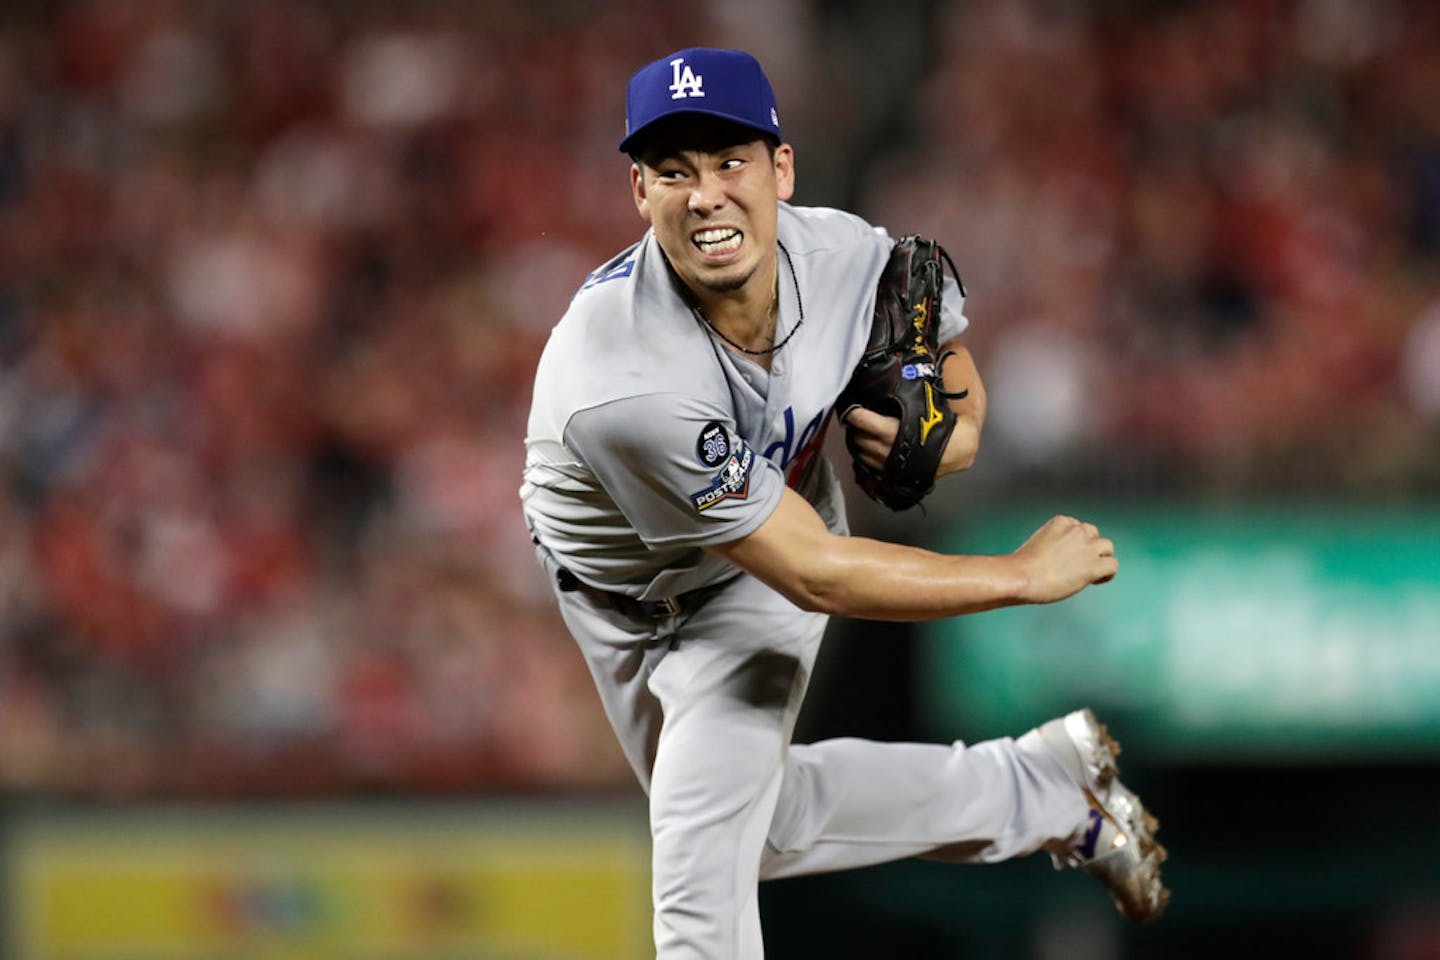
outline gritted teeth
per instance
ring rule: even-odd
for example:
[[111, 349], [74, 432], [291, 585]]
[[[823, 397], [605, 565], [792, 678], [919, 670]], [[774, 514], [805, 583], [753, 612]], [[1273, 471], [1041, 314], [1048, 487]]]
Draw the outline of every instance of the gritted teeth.
[[692, 235], [692, 240], [703, 252], [710, 253], [728, 252], [738, 247], [744, 235], [736, 228], [712, 228], [699, 231]]

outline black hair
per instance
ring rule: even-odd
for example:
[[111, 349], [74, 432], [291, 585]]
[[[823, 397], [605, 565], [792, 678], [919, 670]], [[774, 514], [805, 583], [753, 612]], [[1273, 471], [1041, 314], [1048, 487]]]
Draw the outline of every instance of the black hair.
[[633, 162], [653, 167], [666, 157], [687, 150], [714, 152], [762, 139], [772, 160], [780, 142], [778, 138], [753, 127], [711, 115], [695, 113], [682, 113], [666, 117], [652, 124], [632, 146], [630, 156]]

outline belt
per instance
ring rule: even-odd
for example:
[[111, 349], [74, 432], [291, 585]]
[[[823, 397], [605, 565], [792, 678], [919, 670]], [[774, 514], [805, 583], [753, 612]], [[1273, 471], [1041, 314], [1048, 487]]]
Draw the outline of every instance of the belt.
[[643, 601], [625, 594], [596, 587], [582, 581], [570, 571], [559, 564], [554, 554], [541, 541], [530, 524], [531, 539], [556, 565], [556, 581], [561, 592], [579, 592], [601, 605], [632, 619], [659, 620], [694, 611], [703, 602], [730, 582], [732, 578], [658, 601]]
[[560, 567], [556, 575], [559, 588], [562, 592], [580, 592], [601, 605], [632, 619], [660, 620], [695, 610], [703, 601], [723, 587], [728, 581], [691, 590], [671, 598], [653, 601], [643, 601], [622, 593], [597, 588], [580, 580], [567, 569]]

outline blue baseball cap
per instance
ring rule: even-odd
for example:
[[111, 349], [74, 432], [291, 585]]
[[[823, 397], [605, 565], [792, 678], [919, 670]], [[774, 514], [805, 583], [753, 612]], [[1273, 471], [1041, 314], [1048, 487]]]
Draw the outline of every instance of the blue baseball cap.
[[700, 114], [714, 116], [751, 128], [779, 142], [781, 137], [777, 105], [771, 86], [758, 61], [743, 51], [708, 48], [688, 48], [659, 59], [638, 70], [629, 81], [626, 106], [626, 135], [619, 145], [620, 152], [631, 154], [644, 131], [661, 119], [680, 114]]

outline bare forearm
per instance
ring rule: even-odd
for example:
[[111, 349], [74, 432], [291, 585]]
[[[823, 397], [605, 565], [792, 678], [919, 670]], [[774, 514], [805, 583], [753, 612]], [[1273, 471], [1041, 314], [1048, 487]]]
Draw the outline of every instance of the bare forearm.
[[941, 372], [945, 390], [953, 394], [964, 392], [964, 396], [949, 400], [950, 408], [957, 416], [972, 421], [977, 431], [983, 427], [986, 410], [986, 391], [972, 355], [958, 340], [950, 340], [941, 346], [941, 353], [950, 352]]
[[833, 537], [824, 557], [818, 558], [792, 601], [804, 607], [837, 616], [890, 621], [920, 621], [963, 615], [1027, 602], [1027, 579], [1020, 563], [1012, 556], [954, 556], [870, 539]]
[[951, 439], [937, 472], [941, 476], [968, 469], [973, 463], [978, 452], [986, 413], [987, 400], [984, 385], [972, 356], [956, 339], [942, 345], [941, 352], [951, 351], [952, 355], [947, 358], [942, 371], [944, 387], [949, 394], [965, 394], [947, 401], [956, 418]]
[[816, 512], [795, 491], [786, 489], [774, 513], [758, 531], [739, 540], [711, 548], [803, 608], [829, 614], [868, 619], [907, 621], [943, 618], [1025, 603], [1047, 603], [1063, 599], [1091, 584], [1104, 582], [1115, 575], [1114, 545], [1093, 526], [1065, 516], [1053, 517], [1012, 553], [992, 556], [945, 555], [918, 548], [870, 539], [832, 535]]

